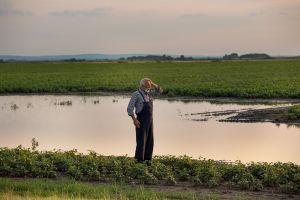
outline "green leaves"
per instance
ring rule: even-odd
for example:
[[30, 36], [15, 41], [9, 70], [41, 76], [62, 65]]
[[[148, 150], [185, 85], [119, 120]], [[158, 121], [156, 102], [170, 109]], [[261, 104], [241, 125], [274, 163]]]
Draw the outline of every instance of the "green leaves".
[[0, 93], [21, 92], [19, 93], [38, 92], [85, 92], [110, 91], [131, 91], [137, 88], [139, 80], [144, 77], [149, 77], [155, 82], [162, 86], [165, 95], [172, 96], [182, 95], [208, 97], [228, 97], [251, 98], [277, 98], [281, 97], [300, 98], [300, 62], [296, 60], [270, 60], [268, 61], [250, 61], [202, 62], [166, 62], [156, 63], [152, 62], [136, 63], [49, 63], [0, 63]]
[[275, 187], [284, 192], [291, 193], [300, 192], [300, 166], [292, 163], [256, 163], [244, 164], [239, 161], [233, 163], [229, 163], [207, 159], [194, 159], [186, 155], [177, 157], [169, 155], [165, 156], [154, 156], [151, 167], [144, 163], [137, 163], [132, 157], [124, 156], [108, 156], [100, 155], [92, 151], [88, 154], [77, 153], [77, 150], [65, 151], [40, 151], [20, 146], [16, 148], [0, 148], [0, 176], [5, 177], [35, 177], [44, 178], [67, 177], [82, 181], [119, 182], [145, 184], [163, 184], [174, 185], [180, 182], [185, 182], [206, 187], [216, 187], [224, 185], [240, 189], [259, 191], [266, 187]]

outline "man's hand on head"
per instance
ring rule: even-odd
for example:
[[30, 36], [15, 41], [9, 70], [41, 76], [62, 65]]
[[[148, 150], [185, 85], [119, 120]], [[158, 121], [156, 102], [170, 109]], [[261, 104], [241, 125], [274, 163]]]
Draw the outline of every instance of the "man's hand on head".
[[163, 91], [162, 87], [160, 85], [156, 84], [155, 83], [151, 81], [151, 87], [153, 87], [160, 93], [164, 92]]
[[152, 87], [157, 88], [159, 86], [156, 84], [151, 80], [150, 79], [151, 86], [154, 86]]

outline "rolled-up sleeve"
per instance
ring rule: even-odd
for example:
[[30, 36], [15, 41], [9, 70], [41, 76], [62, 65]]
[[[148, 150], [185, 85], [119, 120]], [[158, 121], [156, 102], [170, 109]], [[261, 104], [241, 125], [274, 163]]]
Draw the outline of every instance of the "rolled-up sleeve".
[[163, 90], [161, 86], [159, 84], [158, 87], [157, 87], [153, 89], [151, 89], [152, 94], [156, 95], [157, 94], [162, 94]]
[[127, 114], [130, 116], [134, 115], [134, 108], [136, 103], [137, 97], [137, 96], [133, 93], [130, 100], [128, 105], [127, 108]]
[[159, 84], [158, 87], [156, 89], [159, 94], [162, 94], [163, 90], [161, 86]]

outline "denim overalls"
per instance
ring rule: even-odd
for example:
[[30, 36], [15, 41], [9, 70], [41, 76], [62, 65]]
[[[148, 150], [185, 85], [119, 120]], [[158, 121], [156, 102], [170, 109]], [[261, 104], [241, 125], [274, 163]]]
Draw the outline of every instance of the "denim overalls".
[[140, 123], [140, 128], [136, 128], [136, 145], [135, 158], [136, 158], [138, 162], [142, 162], [146, 160], [150, 163], [151, 163], [152, 156], [154, 143], [153, 132], [153, 101], [150, 95], [149, 98], [149, 102], [146, 102], [143, 94], [139, 91], [143, 99], [143, 106], [142, 110], [138, 113], [137, 114], [137, 119]]

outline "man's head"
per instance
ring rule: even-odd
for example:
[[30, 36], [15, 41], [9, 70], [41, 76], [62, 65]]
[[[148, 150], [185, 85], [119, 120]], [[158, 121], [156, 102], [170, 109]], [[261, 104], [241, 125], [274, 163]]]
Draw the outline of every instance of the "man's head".
[[152, 83], [151, 79], [147, 78], [143, 78], [140, 82], [140, 88], [143, 89], [150, 89], [151, 87], [151, 81]]

